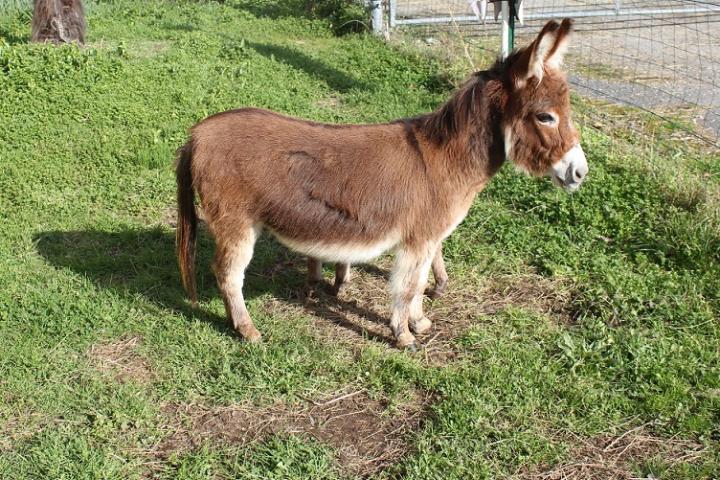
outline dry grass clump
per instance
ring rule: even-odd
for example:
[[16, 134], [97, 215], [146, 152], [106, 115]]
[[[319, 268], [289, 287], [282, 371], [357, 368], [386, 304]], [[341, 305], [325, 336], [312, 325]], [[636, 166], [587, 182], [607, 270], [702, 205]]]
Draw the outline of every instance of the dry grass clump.
[[148, 361], [137, 352], [137, 346], [142, 342], [138, 336], [129, 336], [117, 341], [92, 345], [87, 353], [92, 366], [104, 375], [120, 382], [127, 382], [148, 383], [153, 379], [154, 373]]
[[629, 480], [638, 478], [633, 470], [634, 466], [652, 459], [661, 460], [663, 464], [671, 467], [683, 463], [692, 463], [698, 460], [706, 450], [696, 441], [661, 437], [653, 434], [647, 430], [647, 425], [642, 425], [616, 436], [610, 435], [602, 435], [586, 439], [575, 436], [571, 439], [572, 446], [568, 454], [568, 459], [553, 467], [527, 473], [521, 477], [527, 479], [554, 480]]

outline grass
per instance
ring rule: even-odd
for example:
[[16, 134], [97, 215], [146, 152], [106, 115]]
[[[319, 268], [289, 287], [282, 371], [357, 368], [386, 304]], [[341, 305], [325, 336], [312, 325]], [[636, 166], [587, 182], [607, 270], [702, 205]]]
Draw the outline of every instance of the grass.
[[[248, 276], [248, 306], [266, 341], [261, 345], [245, 345], [224, 325], [222, 305], [209, 266], [213, 241], [203, 233], [199, 247], [200, 310], [191, 310], [181, 290], [174, 257], [174, 234], [169, 221], [174, 203], [173, 152], [184, 141], [187, 128], [210, 113], [250, 104], [322, 122], [377, 122], [431, 110], [450, 93], [457, 65], [361, 34], [335, 37], [332, 22], [307, 18], [299, 4], [269, 1], [179, 2], [120, 0], [88, 3], [89, 45], [85, 48], [29, 45], [29, 10], [11, 7], [0, 18], [0, 288], [0, 478], [353, 478], [559, 478], [572, 472], [582, 478], [644, 476], [693, 479], [720, 477], [720, 333], [720, 212], [718, 153], [678, 138], [674, 130], [643, 115], [575, 98], [574, 104], [592, 174], [582, 191], [569, 197], [545, 181], [526, 178], [506, 166], [476, 201], [468, 217], [445, 244], [452, 285], [447, 297], [426, 305], [436, 327], [425, 339], [428, 348], [415, 356], [394, 350], [386, 340], [384, 281], [388, 259], [358, 270], [356, 281], [337, 301], [323, 294], [307, 305], [300, 299], [304, 261], [267, 238], [261, 239]], [[239, 434], [245, 423], [259, 427], [250, 441]], [[378, 452], [386, 446], [395, 454], [383, 460]], [[323, 424], [307, 421], [318, 410]]]

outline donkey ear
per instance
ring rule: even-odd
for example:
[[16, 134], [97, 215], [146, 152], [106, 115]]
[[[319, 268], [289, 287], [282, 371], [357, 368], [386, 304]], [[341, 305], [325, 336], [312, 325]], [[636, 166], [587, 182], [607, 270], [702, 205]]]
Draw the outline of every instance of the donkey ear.
[[556, 39], [555, 44], [545, 59], [545, 66], [551, 69], [558, 69], [562, 63], [568, 48], [571, 30], [572, 30], [573, 22], [570, 18], [564, 18], [556, 32], [555, 31]]
[[551, 19], [543, 28], [536, 39], [528, 48], [529, 55], [527, 69], [524, 76], [519, 79], [525, 81], [533, 77], [537, 78], [539, 82], [542, 79], [546, 60], [551, 53], [555, 50], [555, 46], [558, 38], [557, 33], [560, 29], [560, 24]]
[[545, 69], [557, 69], [561, 64], [568, 47], [569, 34], [572, 28], [572, 19], [564, 19], [561, 24], [553, 20], [545, 25], [535, 40], [522, 52], [513, 69], [513, 77], [518, 88], [523, 88], [529, 79], [535, 77], [539, 83], [542, 79]]

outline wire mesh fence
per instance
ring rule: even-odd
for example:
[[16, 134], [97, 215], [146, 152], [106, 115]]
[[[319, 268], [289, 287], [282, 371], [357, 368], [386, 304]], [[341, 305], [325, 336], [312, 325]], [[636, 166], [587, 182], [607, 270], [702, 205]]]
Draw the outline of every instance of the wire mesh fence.
[[[645, 110], [673, 122], [704, 141], [716, 145], [720, 145], [720, 0], [563, 0], [525, 0], [524, 25], [516, 24], [516, 45], [528, 44], [547, 20], [552, 18], [571, 17], [576, 21], [576, 32], [566, 61], [574, 89], [582, 95]], [[392, 0], [389, 7], [390, 27], [411, 29], [430, 42], [439, 35], [456, 35], [472, 49], [484, 50], [490, 55], [496, 55], [499, 43], [499, 23], [494, 21], [491, 10], [484, 25], [474, 16], [467, 0]]]

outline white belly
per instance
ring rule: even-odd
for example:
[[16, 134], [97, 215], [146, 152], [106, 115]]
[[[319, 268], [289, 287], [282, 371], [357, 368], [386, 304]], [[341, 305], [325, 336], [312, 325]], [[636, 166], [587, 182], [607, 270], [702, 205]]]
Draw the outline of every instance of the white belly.
[[366, 263], [379, 256], [386, 251], [394, 247], [399, 243], [399, 239], [397, 235], [390, 235], [380, 241], [368, 243], [366, 242], [357, 242], [339, 243], [323, 241], [300, 241], [283, 237], [275, 232], [272, 232], [279, 242], [292, 250], [318, 259], [327, 262], [349, 263], [353, 264]]

